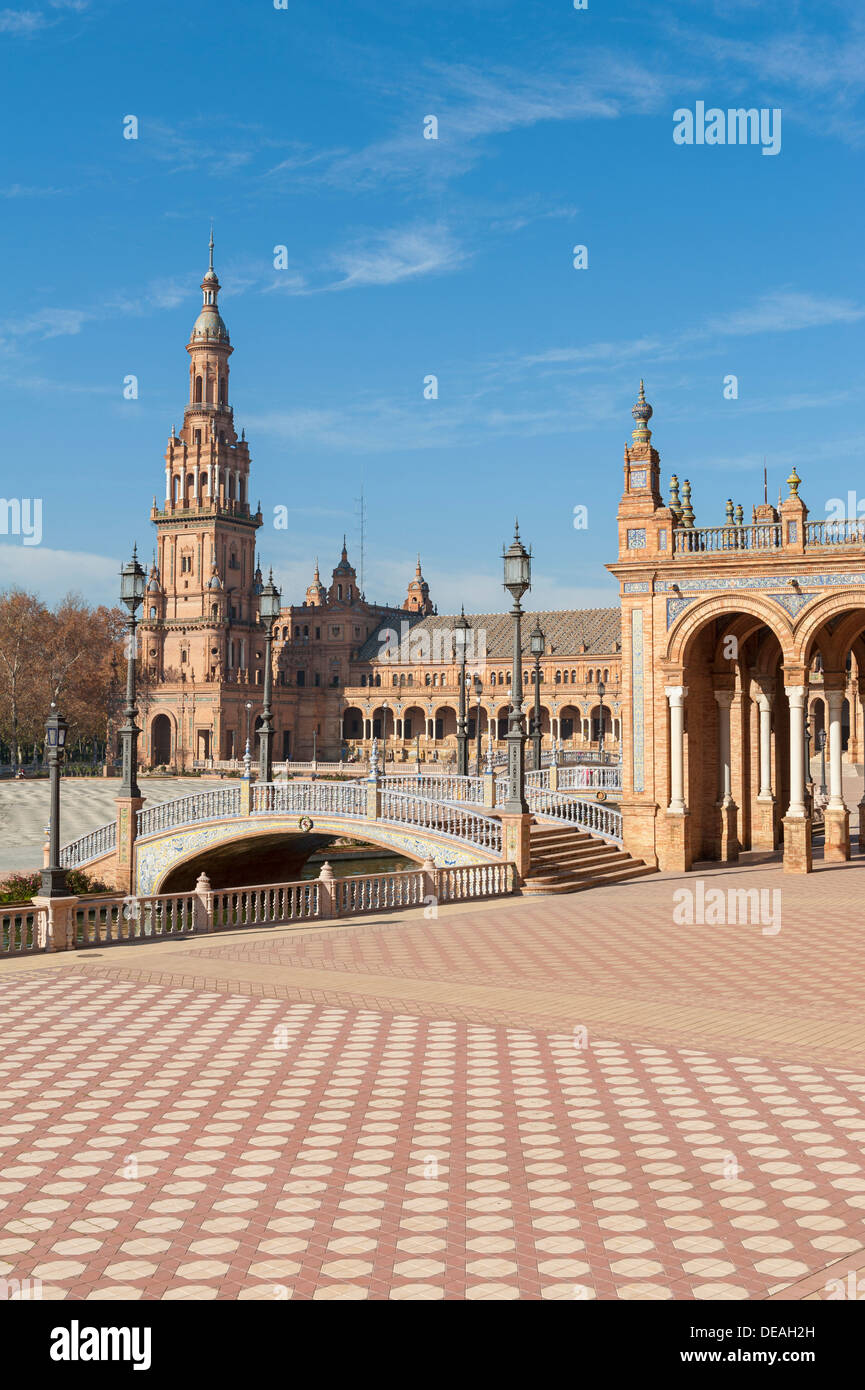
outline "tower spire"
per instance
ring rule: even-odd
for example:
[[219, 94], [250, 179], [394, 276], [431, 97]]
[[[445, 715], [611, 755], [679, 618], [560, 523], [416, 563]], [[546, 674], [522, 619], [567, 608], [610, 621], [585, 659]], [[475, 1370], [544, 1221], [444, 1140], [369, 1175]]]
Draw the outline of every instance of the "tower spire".
[[214, 272], [213, 256], [214, 250], [214, 242], [213, 229], [214, 231], [213, 219], [211, 219], [209, 249], [209, 268], [210, 272]]

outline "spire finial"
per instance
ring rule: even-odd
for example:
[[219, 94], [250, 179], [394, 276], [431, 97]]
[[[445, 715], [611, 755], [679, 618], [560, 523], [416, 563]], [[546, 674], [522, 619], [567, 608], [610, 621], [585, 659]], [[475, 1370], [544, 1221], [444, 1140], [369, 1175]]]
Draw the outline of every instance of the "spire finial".
[[635, 421], [636, 427], [632, 433], [633, 442], [638, 445], [647, 444], [651, 438], [651, 432], [648, 427], [648, 423], [653, 414], [653, 408], [646, 400], [643, 380], [641, 377], [638, 398], [632, 409], [632, 415]]
[[790, 489], [790, 498], [798, 498], [798, 488], [801, 481], [794, 465], [786, 481]]
[[211, 218], [209, 249], [209, 270], [214, 271], [213, 257], [214, 249], [214, 239], [213, 232], [214, 228], [213, 219]]

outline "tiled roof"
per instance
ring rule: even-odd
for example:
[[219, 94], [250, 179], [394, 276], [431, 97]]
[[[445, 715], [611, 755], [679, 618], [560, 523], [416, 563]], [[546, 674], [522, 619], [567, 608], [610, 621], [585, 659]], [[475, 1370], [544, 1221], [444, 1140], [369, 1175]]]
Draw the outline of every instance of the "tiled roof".
[[[529, 656], [530, 635], [537, 618], [545, 634], [547, 653], [552, 643], [552, 657], [569, 660], [583, 655], [616, 655], [621, 638], [621, 622], [620, 609], [615, 607], [581, 610], [560, 610], [524, 613], [522, 623], [522, 649], [524, 656]], [[510, 660], [513, 648], [513, 619], [509, 613], [466, 615], [466, 620], [472, 629], [485, 631], [486, 660], [496, 662]], [[437, 630], [455, 630], [459, 615], [434, 614], [411, 623], [411, 632], [427, 631], [431, 636]], [[359, 660], [374, 661], [381, 648], [378, 627], [360, 649]], [[401, 614], [410, 621], [412, 614]], [[581, 651], [585, 642], [586, 652]]]

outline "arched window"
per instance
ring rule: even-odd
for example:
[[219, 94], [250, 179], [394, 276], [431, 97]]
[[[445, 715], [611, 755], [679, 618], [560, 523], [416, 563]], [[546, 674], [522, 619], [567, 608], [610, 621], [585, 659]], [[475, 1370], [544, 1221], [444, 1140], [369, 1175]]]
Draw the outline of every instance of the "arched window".
[[606, 683], [609, 679], [609, 672], [606, 667], [603, 671], [603, 679]]
[[365, 687], [367, 683], [367, 678], [365, 674], [361, 676], [360, 683], [361, 687]]
[[392, 677], [392, 686], [396, 687], [399, 683], [397, 674], [395, 672]]
[[575, 684], [577, 680], [577, 673], [574, 669], [571, 672], [571, 684]]
[[203, 388], [202, 377], [196, 374], [194, 386], [194, 403], [201, 404], [203, 400]]
[[407, 682], [408, 686], [413, 686], [413, 674], [409, 673]]
[[337, 588], [337, 599], [342, 601], [342, 585], [338, 583]]
[[561, 671], [556, 671], [555, 676], [555, 684], [562, 684], [562, 675]]
[[156, 610], [155, 606], [150, 606], [150, 618], [155, 620], [156, 616]]
[[219, 382], [219, 404], [224, 406], [226, 397], [225, 392], [225, 377], [220, 377]]
[[491, 685], [496, 686], [496, 673], [492, 672], [490, 677]]
[[563, 683], [569, 683], [569, 673], [565, 669], [563, 677]]
[[217, 620], [219, 612], [218, 605], [215, 603], [211, 605], [211, 620]]
[[375, 680], [375, 685], [380, 688], [381, 685], [381, 675], [376, 673]]

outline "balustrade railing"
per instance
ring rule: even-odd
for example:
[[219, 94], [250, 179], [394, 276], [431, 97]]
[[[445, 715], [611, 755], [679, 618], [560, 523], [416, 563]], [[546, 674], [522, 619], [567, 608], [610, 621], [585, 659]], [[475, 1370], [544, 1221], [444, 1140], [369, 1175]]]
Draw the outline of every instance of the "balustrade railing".
[[782, 544], [781, 524], [768, 522], [745, 525], [730, 525], [708, 528], [692, 528], [676, 527], [673, 532], [673, 555], [708, 552], [719, 553], [731, 551], [764, 551], [778, 549]]
[[74, 869], [112, 852], [116, 849], [116, 820], [97, 828], [62, 847], [59, 852], [60, 866], [66, 869]]
[[365, 817], [367, 813], [367, 795], [365, 785], [361, 782], [333, 783], [299, 782], [254, 784], [252, 788], [252, 814], [330, 814], [355, 817]]
[[211, 917], [212, 931], [247, 926], [285, 924], [297, 921], [314, 919], [320, 915], [319, 884], [318, 879], [284, 884], [211, 891]]
[[240, 814], [240, 787], [234, 786], [217, 788], [159, 803], [138, 812], [137, 831], [140, 838], [201, 821], [234, 817]]
[[71, 947], [84, 948], [134, 940], [160, 939], [190, 935], [196, 930], [196, 894], [183, 893], [124, 897], [109, 896], [81, 899], [74, 909]]
[[805, 544], [825, 546], [865, 546], [865, 518], [837, 520], [838, 521], [822, 520], [805, 522]]
[[437, 896], [440, 903], [462, 900], [503, 895], [513, 892], [515, 883], [515, 869], [511, 863], [462, 866], [439, 869], [437, 873]]
[[526, 795], [530, 809], [535, 815], [570, 825], [613, 841], [618, 844], [622, 844], [622, 813], [614, 808], [587, 799], [571, 797], [560, 792], [547, 789], [530, 789]]
[[39, 911], [27, 905], [21, 905], [0, 909], [0, 954], [13, 955], [35, 953], [44, 949], [46, 943], [39, 930]]
[[425, 900], [425, 876], [422, 870], [407, 870], [390, 873], [333, 880], [334, 908], [336, 916], [347, 916], [423, 905]]
[[576, 765], [559, 769], [558, 778], [558, 790], [601, 790], [620, 791], [622, 786], [620, 765], [600, 766]]
[[496, 818], [446, 802], [440, 802], [402, 792], [384, 790], [381, 794], [381, 819], [396, 823], [408, 825], [457, 839], [498, 854], [502, 852], [502, 834], [500, 821]]
[[464, 801], [483, 804], [483, 778], [475, 776], [463, 777], [447, 773], [431, 774], [423, 773], [419, 776], [410, 774], [390, 774], [380, 779], [382, 786], [390, 790], [404, 791], [417, 795], [451, 801]]

